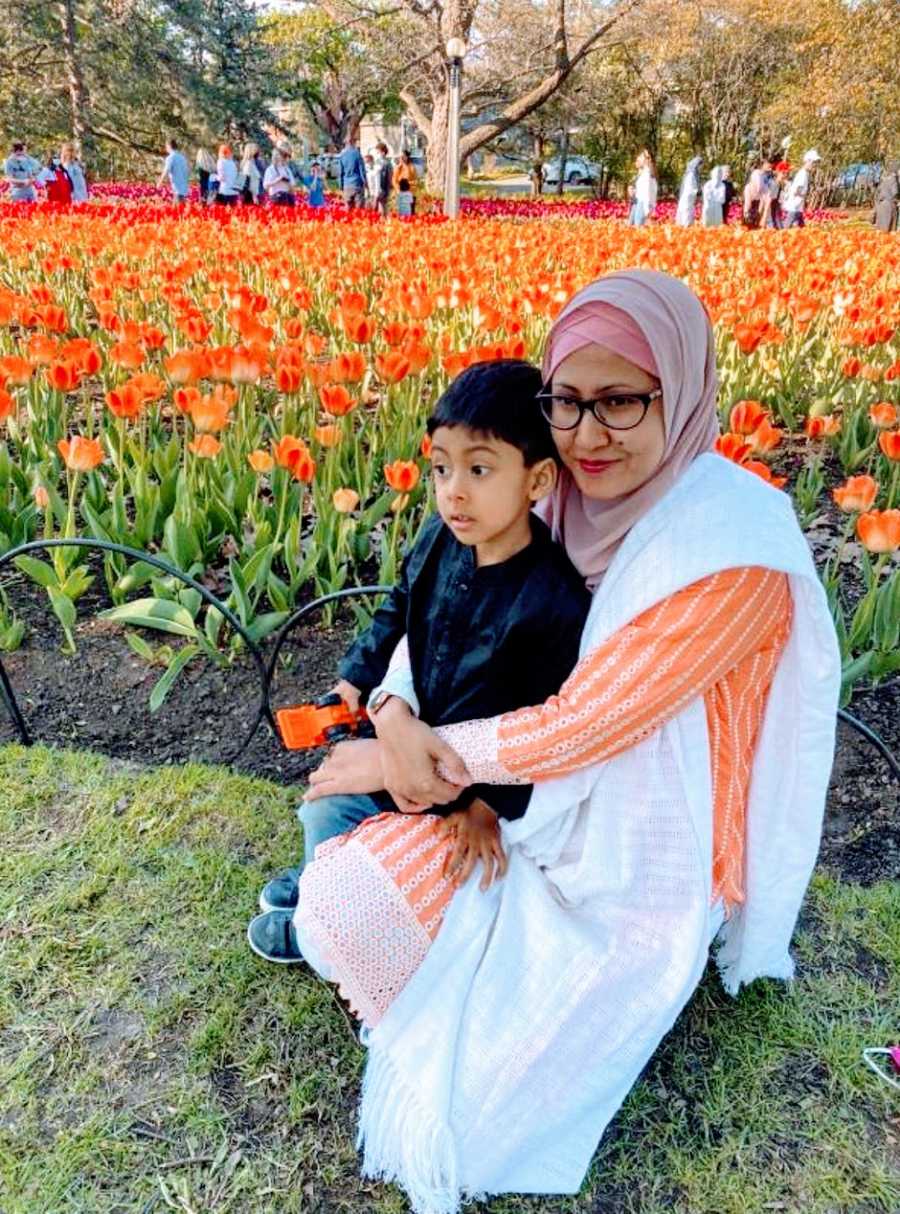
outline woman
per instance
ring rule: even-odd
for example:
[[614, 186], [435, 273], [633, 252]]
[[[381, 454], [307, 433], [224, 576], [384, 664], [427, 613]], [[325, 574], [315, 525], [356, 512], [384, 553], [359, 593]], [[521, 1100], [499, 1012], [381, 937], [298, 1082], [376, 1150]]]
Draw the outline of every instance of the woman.
[[295, 206], [295, 193], [297, 184], [290, 166], [289, 157], [282, 148], [276, 147], [273, 152], [272, 161], [265, 173], [263, 180], [264, 189], [272, 205], [287, 206]]
[[887, 163], [880, 182], [875, 194], [873, 222], [878, 230], [888, 232], [896, 230], [898, 225], [898, 197], [900, 197], [900, 176], [898, 162], [894, 160]]
[[703, 226], [709, 227], [722, 225], [723, 219], [726, 190], [723, 178], [723, 166], [715, 166], [703, 187], [703, 198], [701, 219]]
[[255, 142], [248, 142], [243, 146], [239, 178], [241, 185], [241, 196], [244, 203], [248, 205], [255, 205], [259, 201], [262, 189], [262, 176], [259, 170], [258, 163], [259, 148]]
[[645, 149], [639, 153], [635, 163], [638, 173], [633, 189], [633, 199], [629, 217], [630, 223], [634, 226], [643, 226], [654, 214], [657, 198], [657, 176], [654, 161], [649, 151]]
[[64, 143], [60, 150], [60, 157], [61, 163], [71, 183], [71, 202], [76, 203], [87, 201], [88, 197], [88, 188], [83, 167], [77, 155], [73, 143]]
[[699, 173], [703, 158], [697, 155], [688, 162], [681, 182], [675, 220], [676, 225], [684, 227], [692, 226], [695, 221], [695, 212], [696, 200], [700, 190], [700, 178]]
[[[840, 684], [840, 659], [827, 602], [788, 497], [711, 451], [717, 433], [714, 337], [704, 308], [686, 286], [656, 271], [615, 272], [577, 293], [554, 324], [545, 351], [543, 404], [563, 466], [548, 520], [595, 595], [577, 667], [559, 694], [543, 706], [430, 731], [409, 710], [402, 651], [372, 713], [379, 739], [340, 745], [313, 778], [309, 797], [387, 788], [404, 809], [448, 802], [466, 782], [536, 784], [526, 815], [501, 829], [508, 873], [484, 892], [470, 880], [447, 899], [438, 879], [442, 860], [453, 870], [459, 855], [436, 816], [381, 816], [322, 847], [302, 877], [294, 927], [309, 962], [371, 1008], [365, 1038], [369, 1051], [360, 1116], [365, 1174], [400, 1182], [418, 1213], [449, 1214], [477, 1192], [577, 1192], [601, 1134], [703, 974], [712, 940], [719, 935], [718, 965], [729, 993], [758, 976], [789, 977], [794, 969], [787, 947], [819, 844]], [[451, 818], [450, 830], [465, 838], [465, 814]], [[436, 760], [456, 781], [442, 780]]]
[[198, 175], [200, 203], [206, 203], [212, 194], [210, 187], [210, 182], [216, 171], [216, 161], [205, 146], [200, 146], [197, 150], [195, 161], [195, 167]]
[[227, 144], [220, 145], [216, 169], [217, 189], [214, 200], [217, 204], [231, 206], [236, 204], [240, 193], [238, 170], [237, 166], [233, 158], [231, 149]]

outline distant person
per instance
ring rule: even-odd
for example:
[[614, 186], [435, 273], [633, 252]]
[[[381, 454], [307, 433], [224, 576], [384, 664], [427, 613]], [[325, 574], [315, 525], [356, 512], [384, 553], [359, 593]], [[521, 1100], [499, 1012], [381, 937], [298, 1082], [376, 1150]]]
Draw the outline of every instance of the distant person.
[[724, 205], [726, 193], [723, 178], [723, 166], [714, 166], [708, 179], [703, 187], [702, 220], [703, 226], [708, 227], [721, 226], [723, 222]]
[[805, 226], [805, 212], [810, 182], [810, 174], [821, 159], [819, 153], [813, 148], [804, 153], [802, 165], [787, 188], [782, 204], [784, 220], [783, 226], [788, 228]]
[[325, 191], [326, 182], [324, 172], [321, 165], [318, 161], [313, 161], [310, 167], [310, 175], [303, 180], [307, 190], [306, 202], [308, 206], [317, 209], [325, 208], [327, 202]]
[[409, 152], [404, 150], [397, 159], [392, 175], [392, 184], [395, 191], [400, 191], [400, 182], [404, 180], [408, 181], [410, 191], [414, 196], [418, 180], [417, 173]]
[[657, 177], [655, 164], [649, 150], [645, 149], [638, 154], [635, 163], [638, 172], [633, 187], [632, 203], [628, 221], [634, 226], [644, 226], [654, 214], [657, 198]]
[[543, 187], [543, 168], [541, 162], [537, 160], [532, 163], [529, 176], [531, 198], [538, 198], [542, 195]]
[[46, 201], [58, 205], [69, 205], [72, 200], [72, 183], [66, 170], [63, 166], [59, 154], [52, 154], [49, 158], [46, 167], [39, 173], [36, 184], [45, 188]]
[[338, 159], [339, 183], [345, 205], [351, 210], [365, 206], [366, 184], [366, 166], [353, 135], [348, 134], [345, 146]]
[[263, 186], [268, 199], [273, 205], [282, 206], [294, 206], [296, 201], [296, 193], [297, 183], [290, 165], [288, 156], [281, 147], [276, 147], [273, 152], [272, 161], [266, 170], [263, 179]]
[[40, 164], [28, 154], [26, 144], [20, 140], [12, 144], [11, 152], [4, 162], [4, 176], [10, 187], [10, 201], [31, 202], [36, 201], [35, 183], [40, 172]]
[[379, 191], [379, 171], [373, 154], [367, 153], [364, 158], [366, 170], [366, 205], [368, 209], [376, 210]]
[[170, 184], [174, 200], [178, 205], [186, 202], [189, 191], [190, 172], [187, 160], [179, 149], [177, 141], [173, 138], [169, 138], [166, 142], [167, 153], [159, 179], [157, 183], [157, 188], [162, 188], [168, 180]]
[[382, 217], [386, 217], [389, 211], [389, 201], [392, 190], [393, 168], [390, 158], [388, 146], [382, 141], [376, 145], [376, 163], [379, 175], [378, 182], [378, 193], [376, 201], [377, 210]]
[[258, 144], [249, 141], [243, 147], [239, 173], [239, 179], [241, 187], [241, 198], [245, 204], [254, 205], [259, 202], [262, 191], [263, 176], [260, 172], [257, 159], [259, 152]]
[[898, 229], [898, 198], [900, 198], [900, 167], [897, 160], [892, 160], [887, 163], [875, 193], [873, 221], [875, 227], [881, 231], [890, 232]]
[[60, 150], [60, 161], [70, 180], [72, 189], [71, 202], [78, 203], [87, 201], [89, 193], [84, 169], [77, 155], [74, 145], [70, 143], [64, 143]]
[[766, 226], [778, 229], [784, 227], [784, 218], [782, 210], [782, 200], [788, 187], [788, 175], [790, 171], [790, 164], [786, 161], [778, 161], [773, 166], [773, 170], [769, 185], [768, 217], [766, 221]]
[[396, 201], [396, 215], [403, 217], [413, 216], [415, 210], [415, 197], [412, 191], [409, 179], [403, 178], [400, 181]]
[[219, 148], [216, 170], [216, 175], [218, 183], [214, 201], [219, 205], [232, 206], [236, 204], [240, 195], [240, 180], [238, 167], [234, 160], [230, 146], [222, 143]]
[[211, 182], [216, 170], [216, 162], [212, 154], [206, 147], [201, 145], [196, 151], [195, 163], [199, 184], [199, 194], [201, 203], [208, 202], [213, 192], [211, 188]]
[[694, 225], [696, 214], [696, 201], [701, 189], [700, 172], [703, 157], [695, 156], [688, 163], [681, 181], [675, 221], [678, 226], [687, 227]]
[[737, 191], [731, 175], [731, 168], [728, 164], [722, 167], [722, 183], [724, 187], [725, 195], [723, 203], [723, 223], [727, 224], [729, 220], [731, 206]]
[[768, 195], [768, 178], [771, 173], [771, 163], [767, 160], [762, 160], [753, 168], [744, 187], [742, 212], [745, 225], [749, 228], [759, 228], [763, 222], [763, 210], [764, 202]]

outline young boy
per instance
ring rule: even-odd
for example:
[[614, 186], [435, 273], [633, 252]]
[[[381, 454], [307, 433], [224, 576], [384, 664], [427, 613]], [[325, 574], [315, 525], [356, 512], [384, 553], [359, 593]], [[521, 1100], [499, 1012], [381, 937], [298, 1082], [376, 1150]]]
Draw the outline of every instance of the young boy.
[[415, 197], [412, 191], [410, 181], [405, 178], [401, 178], [398, 184], [398, 192], [396, 202], [396, 214], [401, 217], [408, 217], [413, 215], [415, 211]]
[[[378, 713], [381, 684], [398, 641], [407, 636], [419, 716], [430, 726], [486, 717], [541, 702], [558, 691], [577, 661], [580, 637], [591, 599], [584, 582], [531, 508], [554, 488], [557, 472], [555, 448], [535, 397], [541, 386], [540, 373], [527, 362], [506, 360], [472, 365], [446, 389], [428, 423], [437, 514], [429, 519], [403, 565], [399, 582], [340, 664], [338, 690], [348, 701], [369, 697], [369, 713]], [[249, 945], [262, 957], [284, 963], [301, 961], [291, 922], [297, 899], [298, 868], [268, 883], [260, 897], [261, 914], [248, 925]], [[311, 860], [319, 844], [394, 806], [387, 792], [374, 795], [329, 796], [301, 805], [299, 815], [304, 831], [305, 864]], [[497, 815], [510, 819], [524, 815], [531, 786], [473, 786], [451, 804], [429, 811], [445, 814], [465, 810], [470, 847], [481, 850], [487, 833], [496, 838]]]

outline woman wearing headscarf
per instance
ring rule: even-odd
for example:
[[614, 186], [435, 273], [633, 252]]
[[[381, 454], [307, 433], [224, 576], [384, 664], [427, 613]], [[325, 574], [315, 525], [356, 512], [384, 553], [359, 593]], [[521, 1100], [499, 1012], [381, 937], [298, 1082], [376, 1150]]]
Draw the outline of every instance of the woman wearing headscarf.
[[632, 202], [629, 218], [630, 223], [634, 226], [643, 226], [654, 215], [657, 199], [657, 178], [655, 164], [649, 150], [643, 149], [636, 158], [637, 177], [632, 190]]
[[875, 194], [873, 222], [877, 229], [887, 232], [896, 230], [898, 226], [898, 198], [900, 198], [900, 166], [895, 159], [887, 163]]
[[696, 200], [700, 190], [700, 177], [699, 172], [703, 157], [696, 156], [688, 162], [681, 182], [675, 220], [678, 226], [688, 227], [694, 225]]
[[594, 594], [578, 665], [557, 696], [542, 705], [433, 731], [415, 718], [403, 697], [412, 697], [401, 648], [384, 688], [392, 693], [374, 717], [379, 739], [339, 745], [313, 779], [310, 796], [388, 789], [400, 805], [448, 803], [460, 791], [435, 769], [436, 760], [480, 783], [535, 783], [525, 816], [501, 827], [508, 872], [485, 891], [472, 879], [447, 897], [440, 874], [455, 853], [435, 815], [377, 818], [321, 848], [302, 876], [294, 922], [305, 956], [363, 1012], [368, 1059], [359, 1119], [365, 1174], [399, 1182], [417, 1214], [453, 1214], [470, 1195], [504, 1192], [567, 1193], [578, 1191], [603, 1130], [698, 984], [716, 936], [718, 966], [730, 994], [758, 976], [789, 978], [794, 970], [788, 946], [819, 843], [840, 684], [840, 658], [826, 598], [787, 496], [713, 451], [717, 430], [714, 338], [704, 307], [685, 285], [659, 272], [632, 269], [604, 277], [575, 295], [554, 323], [544, 352], [542, 404], [563, 466], [546, 517]]
[[720, 226], [723, 222], [726, 191], [723, 175], [723, 166], [714, 166], [709, 178], [703, 186], [702, 199], [702, 224], [707, 227]]

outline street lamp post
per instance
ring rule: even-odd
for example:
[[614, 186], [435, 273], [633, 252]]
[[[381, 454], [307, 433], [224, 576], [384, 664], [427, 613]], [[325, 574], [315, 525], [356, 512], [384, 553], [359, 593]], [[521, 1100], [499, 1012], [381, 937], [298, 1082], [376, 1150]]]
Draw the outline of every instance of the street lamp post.
[[459, 214], [459, 152], [460, 130], [460, 104], [462, 61], [467, 49], [465, 41], [457, 36], [447, 40], [446, 51], [449, 63], [450, 97], [448, 120], [447, 155], [444, 206], [444, 214], [449, 218], [457, 218]]

